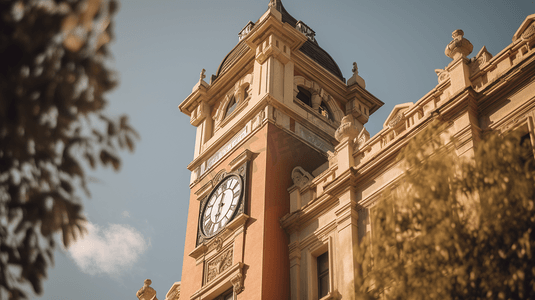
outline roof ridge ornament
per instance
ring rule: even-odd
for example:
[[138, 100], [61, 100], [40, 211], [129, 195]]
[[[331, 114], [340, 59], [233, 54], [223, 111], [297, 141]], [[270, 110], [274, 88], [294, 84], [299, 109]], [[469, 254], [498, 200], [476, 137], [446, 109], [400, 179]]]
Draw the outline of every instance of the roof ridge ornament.
[[359, 77], [358, 67], [356, 62], [353, 62], [353, 67], [352, 69], [353, 75], [347, 82], [347, 86], [350, 86], [356, 83], [357, 84], [363, 88], [366, 88], [365, 80], [360, 76]]
[[296, 29], [300, 31], [302, 33], [311, 41], [316, 43], [315, 36], [315, 31], [310, 28], [310, 27], [300, 20], [296, 23]]
[[278, 5], [276, 4], [281, 4], [281, 0], [270, 0], [270, 4], [269, 2], [268, 7], [277, 9], [277, 7]]

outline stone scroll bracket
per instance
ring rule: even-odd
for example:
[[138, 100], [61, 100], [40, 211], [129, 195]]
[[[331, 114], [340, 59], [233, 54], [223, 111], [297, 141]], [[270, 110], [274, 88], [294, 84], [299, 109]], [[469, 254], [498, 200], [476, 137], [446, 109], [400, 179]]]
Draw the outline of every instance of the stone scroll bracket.
[[243, 277], [242, 273], [238, 273], [230, 279], [231, 282], [233, 286], [234, 293], [236, 294], [240, 294], [244, 289], [243, 281]]

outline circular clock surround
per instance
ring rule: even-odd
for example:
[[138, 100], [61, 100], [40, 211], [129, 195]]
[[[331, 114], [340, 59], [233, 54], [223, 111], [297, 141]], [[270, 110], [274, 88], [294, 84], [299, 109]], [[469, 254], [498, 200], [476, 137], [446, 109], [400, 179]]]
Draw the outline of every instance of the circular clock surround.
[[235, 217], [236, 213], [240, 206], [242, 200], [243, 190], [243, 181], [240, 175], [229, 175], [220, 181], [210, 194], [202, 212], [199, 225], [202, 233], [205, 237], [210, 238], [218, 233]]

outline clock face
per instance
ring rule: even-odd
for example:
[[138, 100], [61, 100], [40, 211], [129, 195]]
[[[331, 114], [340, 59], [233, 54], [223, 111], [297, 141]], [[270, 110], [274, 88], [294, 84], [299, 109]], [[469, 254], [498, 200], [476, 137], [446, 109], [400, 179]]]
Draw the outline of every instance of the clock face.
[[206, 237], [210, 237], [216, 234], [225, 227], [228, 222], [233, 218], [235, 213], [238, 208], [242, 193], [242, 178], [236, 175], [231, 175], [222, 180], [214, 189], [208, 199], [201, 217], [200, 224], [203, 233]]

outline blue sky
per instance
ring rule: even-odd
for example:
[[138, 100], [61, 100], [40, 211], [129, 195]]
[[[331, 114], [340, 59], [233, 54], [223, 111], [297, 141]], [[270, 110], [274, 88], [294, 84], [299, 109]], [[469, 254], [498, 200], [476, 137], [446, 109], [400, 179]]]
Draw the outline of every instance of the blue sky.
[[[116, 38], [112, 46], [113, 59], [111, 64], [121, 77], [121, 85], [109, 95], [109, 115], [126, 113], [141, 136], [134, 154], [123, 153], [123, 168], [118, 174], [108, 170], [99, 170], [90, 174], [94, 179], [90, 186], [92, 197], [85, 200], [85, 213], [89, 221], [90, 234], [69, 249], [57, 249], [56, 262], [44, 285], [44, 294], [37, 299], [61, 300], [66, 299], [137, 299], [135, 294], [146, 278], [151, 278], [159, 299], [165, 299], [165, 294], [175, 281], [180, 281], [189, 194], [189, 172], [186, 167], [193, 157], [195, 128], [189, 124], [189, 118], [176, 108], [187, 97], [198, 80], [201, 69], [206, 68], [207, 78], [216, 71], [220, 62], [238, 41], [238, 33], [250, 20], [254, 22], [266, 11], [269, 0], [201, 0], [193, 1], [171, 0], [124, 0], [115, 21]], [[358, 63], [359, 73], [366, 81], [367, 89], [386, 104], [371, 117], [366, 127], [372, 136], [378, 132], [394, 105], [407, 102], [415, 102], [437, 85], [435, 70], [444, 68], [451, 60], [444, 55], [444, 49], [451, 40], [451, 32], [461, 28], [474, 47], [473, 56], [484, 46], [494, 55], [510, 43], [513, 35], [527, 15], [535, 12], [533, 1], [475, 0], [468, 1], [382, 0], [282, 0], [286, 8], [297, 20], [301, 19], [315, 31], [318, 42], [336, 61], [346, 78], [350, 78], [353, 60]]]

